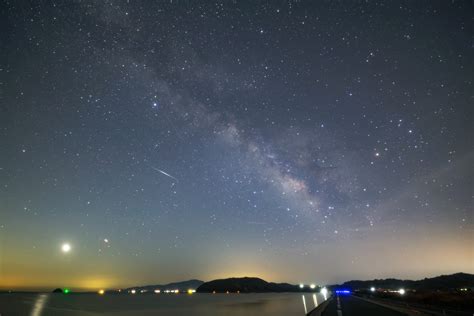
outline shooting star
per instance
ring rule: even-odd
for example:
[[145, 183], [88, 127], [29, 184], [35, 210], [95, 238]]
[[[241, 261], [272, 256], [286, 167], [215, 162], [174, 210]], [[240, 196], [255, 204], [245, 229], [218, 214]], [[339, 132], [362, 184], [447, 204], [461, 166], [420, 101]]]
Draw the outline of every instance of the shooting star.
[[164, 175], [170, 178], [176, 180], [174, 181], [178, 182], [178, 179], [175, 177], [162, 170], [159, 169], [152, 166], [151, 168], [156, 171], [159, 172]]

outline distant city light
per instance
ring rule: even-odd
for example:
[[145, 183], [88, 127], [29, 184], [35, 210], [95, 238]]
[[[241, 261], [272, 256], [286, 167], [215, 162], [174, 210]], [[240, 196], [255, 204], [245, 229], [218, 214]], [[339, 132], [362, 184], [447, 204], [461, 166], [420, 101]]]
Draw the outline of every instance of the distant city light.
[[303, 289], [304, 288], [304, 284], [299, 284], [300, 289]]
[[98, 291], [98, 294], [103, 295], [105, 294], [105, 290], [102, 289]]
[[192, 289], [188, 289], [187, 292], [188, 294], [192, 294], [196, 292], [196, 290]]
[[400, 295], [404, 295], [405, 293], [405, 289], [401, 288], [403, 289], [401, 289], [398, 291]]
[[375, 292], [375, 287], [371, 287], [370, 290], [371, 292]]
[[162, 292], [158, 289], [156, 289], [155, 288], [154, 293], [158, 294]]
[[136, 294], [136, 290], [134, 289], [132, 289], [131, 292], [131, 294]]
[[316, 285], [314, 284], [310, 284], [310, 288], [313, 289], [317, 288], [316, 287]]

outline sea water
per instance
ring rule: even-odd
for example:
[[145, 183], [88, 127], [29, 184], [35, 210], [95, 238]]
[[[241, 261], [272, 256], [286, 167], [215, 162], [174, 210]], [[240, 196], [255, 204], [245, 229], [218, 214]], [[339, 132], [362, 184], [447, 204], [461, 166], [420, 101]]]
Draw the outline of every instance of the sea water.
[[294, 315], [303, 316], [323, 301], [323, 297], [318, 294], [306, 293], [276, 293], [254, 294], [137, 294], [107, 294], [103, 295], [93, 294], [27, 294], [5, 293], [0, 295], [0, 316], [45, 316], [110, 315], [136, 316], [145, 315], [170, 316], [179, 315], [202, 316], [215, 316], [219, 315], [230, 316], [260, 316], [269, 315], [273, 316]]

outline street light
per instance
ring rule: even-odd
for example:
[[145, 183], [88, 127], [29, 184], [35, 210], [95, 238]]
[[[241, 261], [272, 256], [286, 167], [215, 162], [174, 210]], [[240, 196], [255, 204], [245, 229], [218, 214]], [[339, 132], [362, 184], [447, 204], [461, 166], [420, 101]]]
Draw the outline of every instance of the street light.
[[371, 287], [370, 290], [371, 292], [375, 292], [376, 288], [375, 290], [375, 287]]
[[400, 295], [404, 295], [406, 291], [404, 290], [406, 289], [401, 288], [403, 289], [401, 289], [398, 291]]
[[327, 300], [327, 297], [328, 291], [326, 287], [323, 287], [320, 292], [322, 292], [320, 293], [324, 296], [324, 300]]
[[311, 289], [315, 289], [316, 285], [315, 284], [311, 284], [310, 287]]
[[300, 289], [303, 289], [304, 288], [304, 284], [299, 284]]

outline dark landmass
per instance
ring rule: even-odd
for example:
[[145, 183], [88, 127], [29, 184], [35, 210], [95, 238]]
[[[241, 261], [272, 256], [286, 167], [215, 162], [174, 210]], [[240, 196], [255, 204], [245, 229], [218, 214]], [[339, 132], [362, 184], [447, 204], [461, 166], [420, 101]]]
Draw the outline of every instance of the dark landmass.
[[438, 291], [445, 290], [454, 290], [464, 288], [474, 288], [474, 274], [460, 273], [455, 274], [447, 275], [443, 275], [431, 278], [427, 278], [420, 280], [404, 280], [389, 278], [391, 279], [378, 279], [366, 281], [356, 280], [349, 281], [339, 285], [333, 285], [329, 288], [343, 288], [353, 290], [369, 289], [372, 287], [384, 289], [396, 289], [403, 288], [413, 290], [434, 290]]
[[63, 293], [63, 290], [61, 288], [57, 288], [53, 290], [52, 293]]
[[244, 277], [242, 278], [237, 278], [219, 279], [204, 283], [197, 288], [197, 292], [204, 293], [210, 293], [214, 292], [219, 293], [225, 293], [227, 292], [234, 293], [238, 292], [243, 293], [253, 293], [276, 292], [300, 292], [301, 290], [298, 286], [286, 283], [272, 283], [256, 277]]
[[[379, 279], [367, 281], [354, 280], [346, 282], [340, 285], [334, 285], [329, 287], [332, 289], [347, 289], [352, 290], [355, 295], [377, 300], [381, 300], [390, 304], [399, 304], [415, 308], [421, 308], [425, 310], [444, 311], [470, 311], [474, 310], [474, 275], [465, 273], [458, 273], [449, 275], [443, 275], [431, 278], [427, 278], [420, 280]], [[401, 295], [395, 291], [402, 288], [405, 289], [405, 294]], [[370, 287], [374, 287], [375, 291], [370, 291]]]
[[419, 290], [417, 291], [409, 291], [403, 296], [396, 293], [385, 292], [365, 293], [356, 293], [356, 295], [363, 296], [369, 298], [387, 300], [415, 306], [436, 307], [447, 310], [470, 311], [474, 311], [474, 291], [453, 291], [431, 290]]
[[195, 279], [191, 279], [191, 280], [160, 285], [151, 285], [132, 287], [125, 289], [126, 292], [131, 290], [133, 289], [137, 291], [143, 291], [152, 292], [156, 289], [159, 289], [163, 291], [166, 290], [179, 290], [180, 292], [185, 291], [189, 289], [196, 289], [205, 282], [200, 280]]

